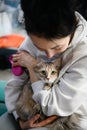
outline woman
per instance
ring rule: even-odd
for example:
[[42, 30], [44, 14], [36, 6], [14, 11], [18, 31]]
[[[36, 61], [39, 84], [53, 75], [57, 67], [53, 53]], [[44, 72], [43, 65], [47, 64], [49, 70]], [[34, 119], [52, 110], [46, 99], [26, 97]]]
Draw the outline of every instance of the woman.
[[[59, 117], [63, 117], [72, 115], [74, 113], [80, 114], [82, 116], [77, 123], [81, 130], [87, 130], [87, 100], [87, 90], [86, 92], [87, 84], [87, 64], [86, 66], [87, 60], [87, 24], [85, 19], [77, 12], [75, 12], [75, 6], [74, 1], [66, 0], [56, 0], [52, 1], [48, 0], [21, 0], [21, 5], [24, 12], [25, 24], [26, 32], [27, 30], [28, 37], [20, 47], [18, 53], [13, 55], [13, 66], [19, 65], [25, 67], [29, 70], [30, 74], [30, 80], [32, 84], [32, 88], [34, 93], [33, 98], [35, 101], [40, 103], [43, 111], [48, 117], [48, 119], [42, 122], [36, 123], [35, 122], [41, 115], [36, 115], [30, 120], [24, 122], [19, 119], [15, 109], [15, 104], [22, 87], [28, 79], [28, 74], [24, 73], [20, 76], [15, 76], [9, 81], [5, 90], [5, 99], [8, 110], [9, 113], [13, 113], [11, 115], [9, 114], [3, 115], [0, 120], [0, 127], [4, 130], [10, 129], [8, 124], [6, 124], [6, 128], [3, 124], [2, 121], [5, 123], [4, 119], [11, 124], [11, 130], [15, 130], [18, 129], [18, 126], [13, 124], [16, 122], [13, 119], [13, 123], [11, 117], [13, 114], [18, 123], [21, 129], [33, 129], [37, 130], [38, 129], [43, 130], [47, 129], [45, 125], [50, 123]], [[42, 89], [43, 88], [43, 84], [41, 80], [38, 80], [33, 71], [33, 67], [38, 63], [37, 58], [40, 56], [46, 60], [52, 61], [60, 56], [62, 60], [62, 67], [59, 74], [58, 81], [57, 85], [52, 87], [52, 89], [47, 91]]]

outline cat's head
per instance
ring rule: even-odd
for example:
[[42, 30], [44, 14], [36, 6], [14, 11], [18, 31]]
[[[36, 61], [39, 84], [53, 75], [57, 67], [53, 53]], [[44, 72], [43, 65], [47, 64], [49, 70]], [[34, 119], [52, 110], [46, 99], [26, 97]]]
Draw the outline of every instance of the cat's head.
[[44, 80], [44, 82], [48, 83], [52, 83], [57, 79], [60, 69], [60, 59], [58, 59], [54, 62], [47, 62], [49, 63], [42, 61], [38, 64], [37, 65], [34, 69], [35, 72], [39, 79]]

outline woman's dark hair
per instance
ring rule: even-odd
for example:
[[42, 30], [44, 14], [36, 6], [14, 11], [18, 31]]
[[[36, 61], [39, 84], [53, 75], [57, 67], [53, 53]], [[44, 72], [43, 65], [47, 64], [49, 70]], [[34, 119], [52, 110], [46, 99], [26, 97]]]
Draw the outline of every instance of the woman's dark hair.
[[75, 30], [77, 26], [77, 21], [75, 15], [75, 0], [21, 0], [21, 6], [23, 10], [24, 14], [25, 23], [25, 27], [28, 34], [32, 34], [37, 36], [39, 37], [43, 37], [47, 39], [50, 39], [61, 38], [73, 33]]

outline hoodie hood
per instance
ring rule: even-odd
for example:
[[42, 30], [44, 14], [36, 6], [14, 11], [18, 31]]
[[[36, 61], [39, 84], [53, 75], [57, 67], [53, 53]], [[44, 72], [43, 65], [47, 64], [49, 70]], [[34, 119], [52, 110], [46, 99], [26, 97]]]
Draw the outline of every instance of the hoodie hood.
[[82, 15], [79, 14], [81, 13], [75, 12], [76, 17], [78, 21], [77, 29], [76, 30], [73, 37], [71, 42], [70, 45], [74, 47], [78, 46], [76, 45], [82, 43], [82, 39], [83, 41], [87, 36], [87, 22], [83, 17]]

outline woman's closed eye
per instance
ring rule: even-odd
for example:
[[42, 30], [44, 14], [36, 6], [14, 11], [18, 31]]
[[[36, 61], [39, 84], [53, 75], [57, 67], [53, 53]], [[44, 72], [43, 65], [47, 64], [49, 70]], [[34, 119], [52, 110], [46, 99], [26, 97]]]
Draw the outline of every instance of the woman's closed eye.
[[57, 46], [53, 48], [50, 49], [54, 49], [57, 50], [62, 48], [64, 46]]

